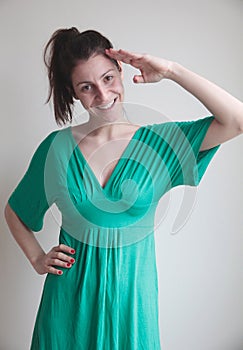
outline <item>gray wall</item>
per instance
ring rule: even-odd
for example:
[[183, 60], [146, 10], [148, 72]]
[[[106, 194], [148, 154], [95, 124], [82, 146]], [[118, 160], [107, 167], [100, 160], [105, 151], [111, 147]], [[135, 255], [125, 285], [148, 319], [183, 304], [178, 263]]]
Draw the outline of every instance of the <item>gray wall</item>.
[[[139, 52], [146, 52], [179, 62], [218, 84], [242, 100], [243, 24], [243, 1], [238, 0], [170, 1], [157, 0], [145, 1], [76, 1], [54, 0], [50, 1], [2, 0], [0, 4], [1, 47], [0, 84], [1, 113], [0, 148], [1, 164], [0, 285], [0, 350], [24, 350], [28, 349], [44, 278], [36, 274], [13, 240], [3, 219], [3, 209], [9, 195], [23, 174], [37, 145], [47, 134], [56, 128], [51, 108], [44, 104], [48, 86], [42, 58], [43, 47], [54, 30], [61, 27], [77, 26], [81, 30], [92, 28], [99, 30], [109, 37], [116, 47]], [[162, 200], [157, 212], [156, 244], [160, 294], [160, 318], [162, 350], [239, 350], [243, 348], [243, 291], [242, 268], [243, 221], [242, 210], [243, 205], [242, 156], [243, 137], [238, 137], [222, 146], [209, 168], [198, 189], [186, 194], [197, 199], [187, 201], [187, 215], [179, 222], [183, 226], [176, 234], [172, 233], [184, 194], [183, 188], [175, 189]], [[173, 120], [195, 119], [208, 115], [208, 111], [194, 98], [171, 81], [165, 81], [149, 86], [134, 86], [130, 80], [135, 71], [129, 67], [124, 67], [125, 73], [126, 101], [137, 104], [134, 113], [135, 122], [150, 123], [162, 115]], [[37, 236], [46, 250], [58, 241], [58, 221], [53, 211], [49, 211], [46, 216], [44, 229]], [[82, 109], [77, 108], [76, 116], [81, 115]]]

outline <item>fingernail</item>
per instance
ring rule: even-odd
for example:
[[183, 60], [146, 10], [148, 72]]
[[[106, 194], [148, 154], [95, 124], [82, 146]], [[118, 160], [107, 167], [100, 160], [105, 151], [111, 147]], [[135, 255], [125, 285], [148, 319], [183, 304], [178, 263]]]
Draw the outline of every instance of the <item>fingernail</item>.
[[69, 267], [72, 265], [69, 263], [68, 262], [66, 266]]
[[70, 260], [71, 263], [74, 263], [75, 260], [72, 258]]
[[63, 272], [59, 270], [58, 273], [60, 275], [62, 275]]
[[71, 254], [74, 254], [75, 252], [75, 250], [73, 248], [71, 251]]

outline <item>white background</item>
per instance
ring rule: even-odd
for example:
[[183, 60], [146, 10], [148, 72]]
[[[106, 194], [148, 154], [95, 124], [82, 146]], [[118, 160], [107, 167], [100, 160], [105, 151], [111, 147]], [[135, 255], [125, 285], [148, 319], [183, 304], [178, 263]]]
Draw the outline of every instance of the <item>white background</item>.
[[[243, 100], [243, 50], [242, 46], [243, 30], [243, 0], [166, 1], [160, 0], [140, 1], [79, 1], [54, 0], [48, 1], [0, 0], [1, 47], [0, 84], [1, 111], [0, 150], [1, 204], [0, 243], [0, 350], [25, 350], [29, 348], [35, 317], [41, 294], [44, 277], [36, 274], [12, 238], [3, 217], [3, 209], [11, 192], [21, 178], [36, 147], [47, 134], [57, 128], [51, 108], [44, 103], [47, 95], [48, 87], [42, 56], [44, 45], [56, 29], [77, 26], [80, 30], [93, 29], [99, 30], [111, 40], [116, 48], [122, 48], [139, 52], [146, 52], [179, 62], [194, 71], [215, 82], [238, 98]], [[162, 221], [156, 231], [157, 260], [159, 277], [161, 345], [163, 350], [243, 350], [243, 279], [242, 275], [243, 259], [242, 249], [243, 245], [243, 183], [242, 179], [243, 165], [242, 155], [243, 137], [239, 137], [223, 145], [210, 165], [196, 193], [196, 203], [189, 218], [181, 230], [174, 235], [170, 234], [184, 194], [182, 187], [174, 190], [170, 194], [166, 213], [157, 212], [158, 222]], [[143, 105], [145, 110], [152, 108], [172, 120], [188, 120], [206, 116], [210, 114], [197, 100], [170, 80], [147, 86], [134, 86], [131, 80], [134, 70], [124, 66], [125, 75], [126, 101]], [[50, 210], [46, 216], [44, 229], [37, 235], [44, 248], [48, 249], [58, 241], [58, 227]], [[151, 123], [150, 114], [146, 113], [134, 122]], [[77, 115], [82, 112], [78, 108]]]

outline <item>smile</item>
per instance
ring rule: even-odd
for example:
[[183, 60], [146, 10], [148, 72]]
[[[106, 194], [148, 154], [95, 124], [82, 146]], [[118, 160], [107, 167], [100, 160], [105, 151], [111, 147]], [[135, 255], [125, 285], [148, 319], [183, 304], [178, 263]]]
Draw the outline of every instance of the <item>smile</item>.
[[109, 109], [113, 106], [116, 101], [116, 99], [115, 99], [109, 103], [105, 105], [97, 106], [96, 108], [100, 110], [105, 110]]

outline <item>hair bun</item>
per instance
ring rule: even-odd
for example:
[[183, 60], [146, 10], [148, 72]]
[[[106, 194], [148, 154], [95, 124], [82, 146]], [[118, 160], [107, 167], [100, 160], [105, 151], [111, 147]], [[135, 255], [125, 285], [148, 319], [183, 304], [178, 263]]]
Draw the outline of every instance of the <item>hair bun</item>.
[[55, 32], [52, 37], [54, 39], [53, 41], [55, 48], [59, 48], [63, 47], [72, 40], [77, 37], [80, 33], [78, 29], [74, 27], [67, 29], [60, 29]]
[[60, 29], [55, 32], [63, 39], [65, 39], [66, 36], [66, 40], [67, 39], [75, 37], [80, 34], [79, 30], [75, 27], [70, 27], [72, 28], [64, 29]]

